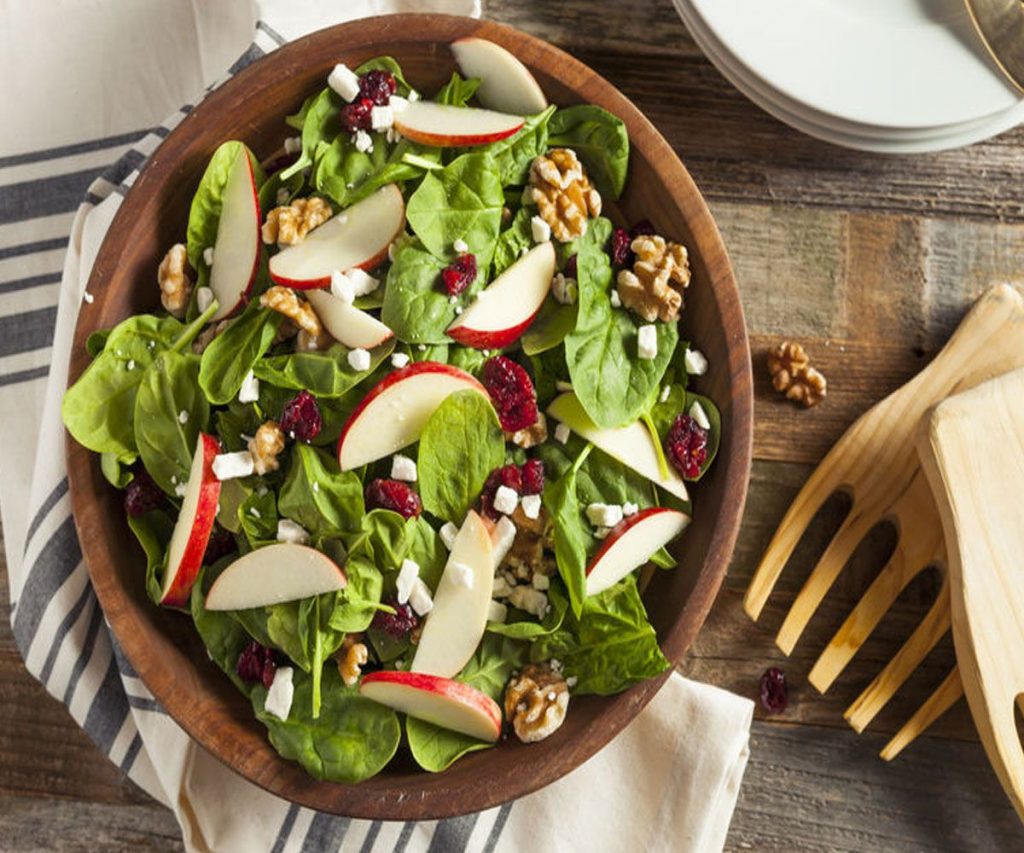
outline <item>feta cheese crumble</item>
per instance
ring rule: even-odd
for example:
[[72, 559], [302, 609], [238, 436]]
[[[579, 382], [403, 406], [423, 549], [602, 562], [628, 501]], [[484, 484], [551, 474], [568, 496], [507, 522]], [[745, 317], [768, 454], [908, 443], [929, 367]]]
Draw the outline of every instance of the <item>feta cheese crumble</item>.
[[459, 531], [459, 529], [453, 522], [447, 522], [439, 529], [439, 534], [442, 541], [447, 550], [451, 551]]
[[388, 129], [393, 125], [394, 119], [394, 114], [391, 106], [378, 106], [376, 105], [371, 108], [371, 112], [370, 116], [372, 129], [376, 131], [384, 131]]
[[409, 364], [410, 358], [408, 354], [404, 353], [393, 353], [391, 357], [391, 363], [394, 368], [399, 369], [403, 368]]
[[288, 203], [290, 196], [290, 190], [286, 187], [279, 187], [276, 193], [275, 199], [278, 206], [282, 206]]
[[294, 698], [293, 667], [277, 667], [271, 686], [267, 693], [265, 704], [265, 711], [283, 721], [287, 721]]
[[639, 510], [639, 506], [635, 503], [628, 501], [622, 504], [622, 513], [624, 517], [628, 517], [637, 514]]
[[530, 221], [531, 232], [534, 242], [541, 243], [549, 241], [551, 237], [551, 229], [547, 222], [539, 215], [533, 215]]
[[238, 394], [238, 402], [245, 404], [259, 401], [260, 385], [259, 380], [255, 377], [252, 369], [250, 369], [244, 378]]
[[306, 529], [296, 522], [290, 519], [283, 518], [278, 520], [276, 539], [280, 542], [284, 542], [296, 544], [304, 544], [308, 543], [310, 537]]
[[661, 390], [659, 397], [659, 402], [664, 403], [667, 401], [671, 393], [671, 386], [665, 385]]
[[622, 304], [620, 295], [616, 289], [612, 289], [610, 295], [610, 303], [613, 308], [620, 308]]
[[[408, 95], [408, 102], [414, 102], [420, 100], [421, 97], [417, 90], [411, 89]], [[392, 96], [393, 101], [394, 96]]]
[[214, 262], [214, 249], [212, 246], [204, 248], [202, 257], [207, 266], [212, 266]]
[[212, 471], [219, 481], [224, 481], [230, 479], [250, 476], [254, 470], [254, 459], [248, 450], [215, 455], [212, 465]]
[[601, 503], [590, 503], [586, 509], [586, 515], [591, 524], [597, 527], [613, 527], [623, 520], [623, 510], [621, 506], [613, 504], [612, 505]]
[[375, 291], [380, 286], [380, 280], [372, 276], [363, 269], [356, 267], [347, 271], [346, 275], [351, 280], [356, 297], [367, 295]]
[[706, 413], [699, 401], [694, 401], [689, 411], [690, 417], [703, 429], [708, 430], [711, 426], [710, 422]]
[[213, 301], [214, 297], [212, 289], [208, 286], [198, 287], [196, 294], [196, 301], [197, 307], [200, 313], [204, 313], [209, 308]]
[[504, 576], [498, 575], [493, 579], [492, 594], [493, 598], [500, 598], [507, 597], [508, 595], [514, 587], [514, 585], [510, 585]]
[[540, 495], [527, 495], [522, 497], [521, 502], [524, 515], [529, 519], [536, 520], [539, 516], [542, 504], [542, 499]]
[[339, 270], [334, 270], [331, 274], [331, 283], [330, 287], [332, 295], [347, 304], [352, 305], [355, 299], [355, 289], [352, 280], [343, 272]]
[[392, 95], [389, 100], [388, 106], [392, 109], [393, 114], [397, 114], [405, 110], [408, 106], [409, 100], [398, 95]]
[[302, 141], [301, 136], [293, 136], [285, 139], [284, 142], [284, 150], [286, 154], [292, 154], [300, 152], [302, 149]]
[[355, 149], [362, 153], [372, 152], [373, 148], [373, 144], [372, 137], [365, 130], [357, 130], [352, 139]]
[[506, 515], [512, 514], [515, 510], [518, 504], [519, 496], [515, 490], [503, 485], [498, 487], [493, 500], [493, 506], [497, 511]]
[[178, 422], [182, 425], [186, 425], [189, 419], [189, 414], [187, 410], [183, 409], [178, 413]]
[[688, 348], [684, 356], [684, 365], [687, 373], [694, 375], [703, 375], [708, 370], [708, 362], [703, 353], [698, 350]]
[[529, 586], [521, 585], [514, 588], [507, 599], [512, 605], [537, 617], [542, 618], [546, 610], [548, 602], [547, 597], [544, 593]]
[[402, 563], [396, 582], [397, 599], [400, 604], [404, 604], [408, 602], [413, 588], [416, 581], [419, 577], [420, 566], [413, 560], [405, 559]]
[[417, 479], [417, 466], [415, 461], [408, 457], [401, 454], [395, 454], [392, 459], [391, 476], [392, 479], [408, 482], [415, 482]]
[[174, 486], [175, 496], [183, 498], [187, 489], [187, 485], [184, 483], [180, 483]]
[[84, 291], [82, 296], [83, 300], [86, 304], [93, 304], [94, 300], [94, 297], [88, 290]]
[[417, 577], [410, 593], [408, 601], [415, 612], [420, 616], [425, 616], [433, 609], [433, 600], [429, 589], [422, 579]]
[[370, 353], [365, 349], [359, 347], [349, 351], [347, 357], [348, 363], [352, 369], [361, 372], [368, 370], [371, 364], [371, 358]]
[[550, 578], [546, 575], [539, 572], [535, 572], [532, 578], [532, 586], [539, 591], [544, 591], [550, 588]]
[[638, 354], [639, 358], [649, 360], [654, 359], [657, 355], [658, 349], [656, 328], [652, 323], [639, 327], [638, 332]]
[[551, 292], [557, 302], [568, 305], [576, 302], [578, 295], [578, 285], [575, 279], [565, 277], [562, 273], [558, 272], [554, 277], [551, 284]]
[[556, 440], [563, 445], [567, 443], [571, 433], [571, 431], [568, 425], [560, 422], [556, 425], [554, 435]]
[[489, 605], [487, 619], [490, 622], [504, 623], [507, 618], [508, 608], [500, 602], [492, 600]]
[[359, 94], [359, 77], [344, 64], [336, 64], [330, 73], [327, 80], [328, 86], [346, 101], [351, 103]]
[[472, 568], [461, 562], [451, 562], [446, 569], [446, 573], [450, 573], [453, 581], [457, 585], [468, 589], [472, 589], [474, 584], [474, 574]]
[[459, 238], [453, 242], [452, 247], [454, 252], [461, 253], [465, 253], [469, 251], [469, 246], [463, 239]]
[[499, 566], [505, 558], [511, 548], [516, 536], [516, 526], [508, 517], [503, 515], [496, 525], [494, 533], [493, 553], [495, 568]]

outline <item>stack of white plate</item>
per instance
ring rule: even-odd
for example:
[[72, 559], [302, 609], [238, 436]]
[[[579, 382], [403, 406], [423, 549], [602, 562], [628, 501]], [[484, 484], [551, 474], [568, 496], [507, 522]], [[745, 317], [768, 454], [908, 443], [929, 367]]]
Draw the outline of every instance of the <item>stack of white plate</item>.
[[891, 153], [919, 153], [963, 146], [994, 136], [1024, 121], [1024, 99], [992, 62], [961, 0], [673, 0], [695, 41], [722, 74], [750, 99], [777, 118], [810, 135], [851, 148]]

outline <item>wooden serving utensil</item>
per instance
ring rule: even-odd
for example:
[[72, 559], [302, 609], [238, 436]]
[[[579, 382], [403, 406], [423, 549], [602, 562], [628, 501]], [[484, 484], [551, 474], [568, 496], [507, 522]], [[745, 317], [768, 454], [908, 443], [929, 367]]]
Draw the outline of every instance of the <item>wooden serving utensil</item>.
[[[818, 658], [808, 678], [819, 691], [827, 691], [908, 583], [931, 564], [943, 569], [945, 552], [937, 510], [914, 448], [918, 426], [928, 409], [952, 394], [1024, 366], [1024, 300], [1010, 285], [990, 287], [978, 300], [944, 348], [920, 374], [866, 412], [847, 431], [819, 465], [791, 505], [764, 554], [747, 591], [743, 606], [756, 622], [787, 561], [818, 509], [837, 490], [852, 495], [851, 510], [798, 594], [775, 639], [785, 655], [791, 653], [802, 632], [863, 537], [882, 519], [896, 523], [899, 539], [894, 554]], [[933, 606], [900, 650], [843, 715], [856, 731], [862, 732], [950, 627], [950, 589], [948, 575]], [[880, 753], [890, 760], [963, 694], [956, 668]]]
[[1014, 702], [1024, 714], [1024, 505], [1020, 499], [1024, 489], [1024, 370], [1017, 370], [941, 402], [924, 422], [917, 444], [921, 462], [935, 496], [947, 545], [950, 577], [953, 636], [961, 678], [973, 718], [990, 761], [1019, 816], [1024, 820], [1024, 755], [1014, 719]]

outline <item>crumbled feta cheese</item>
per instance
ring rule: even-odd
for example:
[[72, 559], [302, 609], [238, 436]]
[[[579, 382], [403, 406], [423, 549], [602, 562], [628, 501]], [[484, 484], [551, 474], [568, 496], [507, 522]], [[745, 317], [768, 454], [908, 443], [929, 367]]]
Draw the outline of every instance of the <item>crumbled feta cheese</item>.
[[562, 393], [567, 392], [573, 392], [573, 385], [569, 382], [561, 380], [556, 380], [555, 385], [557, 391]]
[[359, 95], [359, 77], [344, 64], [336, 64], [330, 73], [327, 80], [328, 86], [347, 102], [351, 102]]
[[331, 274], [331, 283], [330, 287], [332, 295], [347, 304], [351, 305], [355, 299], [355, 291], [354, 284], [350, 278], [342, 270], [334, 270]]
[[259, 380], [254, 375], [253, 371], [250, 369], [244, 378], [238, 394], [238, 402], [245, 404], [255, 402], [259, 400], [260, 386]]
[[397, 599], [400, 604], [404, 604], [409, 601], [410, 595], [414, 585], [419, 576], [420, 566], [414, 561], [405, 558], [402, 563], [396, 582], [397, 595]]
[[463, 239], [459, 238], [453, 242], [452, 246], [453, 250], [457, 253], [465, 253], [469, 251], [469, 246]]
[[401, 138], [401, 134], [393, 126], [388, 128], [385, 135], [387, 143], [392, 144], [398, 142]]
[[519, 253], [519, 257], [523, 257], [524, 256], [530, 251], [529, 247], [525, 246], [524, 246], [520, 249]]
[[136, 363], [134, 359], [130, 359], [126, 364], [126, 370], [130, 371], [135, 369]]
[[212, 303], [214, 298], [213, 292], [210, 287], [204, 286], [198, 288], [196, 292], [196, 300], [197, 308], [200, 314], [204, 313], [208, 309]]
[[501, 575], [496, 575], [493, 581], [492, 594], [493, 598], [500, 598], [507, 597], [508, 595], [514, 587], [514, 585], [509, 584], [505, 577]]
[[498, 487], [493, 500], [493, 506], [497, 511], [506, 515], [512, 514], [515, 510], [518, 504], [519, 496], [515, 490], [503, 485]]
[[293, 136], [285, 139], [284, 142], [284, 150], [286, 154], [292, 154], [297, 153], [302, 150], [302, 141], [301, 136]]
[[638, 358], [649, 360], [656, 358], [658, 349], [656, 328], [652, 323], [639, 327], [638, 332]]
[[297, 544], [304, 544], [308, 543], [310, 537], [306, 529], [296, 522], [290, 519], [284, 518], [278, 520], [277, 531], [277, 541]]
[[516, 525], [506, 516], [502, 516], [496, 525], [494, 530], [493, 553], [495, 568], [499, 566], [507, 555], [513, 544], [516, 534]]
[[556, 425], [554, 435], [556, 440], [563, 445], [567, 443], [571, 433], [571, 431], [568, 425], [560, 422]]
[[418, 616], [425, 616], [433, 609], [433, 600], [429, 589], [422, 579], [417, 577], [409, 596], [409, 603]]
[[666, 385], [662, 388], [659, 397], [659, 401], [664, 404], [668, 399], [671, 393], [671, 386]]
[[408, 95], [408, 102], [414, 102], [420, 100], [421, 97], [417, 90], [411, 89]]
[[554, 276], [551, 285], [551, 292], [557, 302], [568, 305], [576, 302], [578, 295], [578, 285], [575, 279], [565, 277], [561, 271]]
[[553, 672], [560, 673], [563, 669], [563, 665], [561, 661], [557, 659], [553, 658], [548, 662]]
[[699, 401], [694, 401], [689, 411], [690, 416], [701, 428], [706, 430], [710, 429], [711, 425], [705, 410]]
[[624, 517], [628, 517], [637, 514], [639, 510], [638, 504], [628, 501], [622, 504], [622, 513]]
[[623, 520], [623, 511], [621, 506], [613, 504], [612, 505], [601, 503], [591, 503], [586, 508], [586, 515], [591, 524], [597, 527], [613, 527]]
[[370, 353], [365, 349], [359, 347], [349, 351], [347, 358], [349, 364], [352, 369], [360, 372], [368, 370], [371, 364], [371, 358]]
[[506, 621], [508, 610], [506, 606], [500, 602], [492, 600], [489, 605], [487, 619], [490, 622], [504, 623]]
[[462, 306], [456, 306], [455, 310], [455, 314], [458, 316], [462, 314], [464, 310]]
[[578, 682], [578, 676], [569, 676], [566, 680], [567, 686], [571, 689], [575, 687]]
[[86, 304], [93, 304], [94, 300], [94, 296], [87, 290], [83, 292], [83, 299]]
[[187, 489], [187, 485], [184, 483], [180, 483], [175, 486], [174, 490], [176, 496], [183, 498]]
[[320, 489], [319, 483], [315, 481], [314, 480], [312, 487], [314, 493], [319, 493]]
[[450, 551], [453, 549], [454, 543], [460, 529], [453, 522], [447, 522], [439, 529], [439, 534], [445, 547]]
[[549, 241], [551, 237], [551, 229], [547, 222], [539, 215], [533, 215], [530, 221], [532, 239], [536, 242], [541, 243]]
[[212, 266], [214, 262], [214, 248], [211, 246], [205, 248], [202, 255], [203, 259], [207, 266]]
[[449, 296], [448, 301], [450, 305], [455, 305], [458, 300], [458, 298], [456, 295], [453, 295]]
[[538, 518], [540, 513], [542, 502], [541, 495], [532, 495], [522, 496], [521, 503], [524, 515], [528, 518], [534, 520]]
[[354, 146], [356, 150], [363, 153], [372, 152], [373, 148], [373, 144], [372, 137], [365, 130], [357, 130], [352, 139]]
[[427, 348], [426, 345], [421, 343], [417, 345], [417, 348], [419, 352], [425, 352]]
[[250, 476], [254, 469], [254, 459], [248, 450], [215, 455], [212, 465], [213, 474], [221, 481], [236, 478]]
[[370, 275], [364, 270], [360, 268], [353, 268], [346, 273], [347, 277], [351, 280], [356, 297], [367, 295], [375, 291], [380, 286], [380, 280]]
[[284, 721], [288, 718], [294, 697], [293, 668], [289, 667], [277, 667], [271, 686], [267, 693], [265, 704], [265, 711]]
[[388, 104], [394, 114], [398, 114], [407, 108], [410, 101], [398, 95], [392, 95], [389, 100]]
[[687, 373], [694, 375], [703, 375], [708, 370], [708, 362], [703, 353], [698, 350], [688, 348], [684, 356], [684, 365]]
[[409, 364], [410, 359], [409, 354], [398, 352], [392, 354], [391, 359], [391, 363], [394, 368], [399, 369], [403, 368]]
[[449, 564], [446, 568], [446, 573], [450, 573], [454, 583], [467, 589], [472, 589], [474, 584], [474, 576], [473, 569], [465, 564], [457, 561]]
[[594, 535], [598, 540], [602, 540], [606, 538], [609, 534], [611, 532], [611, 528], [607, 527], [599, 527], [595, 529]]
[[539, 572], [535, 572], [532, 578], [532, 586], [536, 589], [542, 591], [549, 589], [550, 585], [550, 578], [546, 575]]
[[251, 516], [257, 519], [261, 519], [262, 515], [258, 508], [254, 507], [250, 507], [249, 512]]
[[392, 479], [410, 482], [415, 482], [417, 479], [417, 466], [415, 461], [408, 457], [401, 454], [395, 454], [392, 459], [391, 476]]
[[508, 598], [508, 602], [516, 607], [542, 619], [548, 603], [547, 597], [544, 593], [529, 586], [521, 585], [514, 588]]
[[620, 308], [622, 304], [620, 295], [616, 289], [612, 289], [610, 295], [610, 303], [613, 308]]
[[279, 187], [276, 192], [275, 200], [277, 205], [280, 206], [287, 205], [291, 194], [287, 187]]
[[394, 114], [391, 106], [375, 106], [371, 107], [371, 126], [374, 131], [385, 131], [393, 125], [394, 119]]
[[178, 422], [182, 425], [186, 425], [189, 419], [189, 414], [187, 410], [183, 409], [178, 413]]

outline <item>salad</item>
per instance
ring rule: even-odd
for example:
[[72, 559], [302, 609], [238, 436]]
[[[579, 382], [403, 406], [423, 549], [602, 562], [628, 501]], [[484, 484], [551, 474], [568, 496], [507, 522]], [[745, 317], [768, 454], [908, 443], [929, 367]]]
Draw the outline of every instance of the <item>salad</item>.
[[715, 403], [687, 388], [708, 367], [704, 356], [679, 337], [678, 322], [690, 273], [686, 250], [643, 220], [621, 228], [606, 215], [626, 183], [630, 143], [623, 121], [595, 105], [551, 106], [525, 66], [497, 44], [471, 37], [451, 45], [459, 69], [432, 99], [419, 95], [390, 56], [333, 69], [325, 85], [284, 122], [297, 133], [263, 162], [239, 140], [215, 149], [193, 197], [184, 241], [169, 248], [156, 273], [163, 311], [134, 316], [87, 339], [91, 363], [63, 398], [63, 420], [74, 439], [99, 455], [102, 473], [122, 494], [128, 524], [145, 556], [144, 584], [154, 603], [190, 617], [211, 659], [250, 701], [274, 748], [317, 778], [353, 784], [380, 772], [401, 747], [426, 771], [442, 771], [467, 752], [492, 747], [506, 733], [528, 743], [557, 735], [574, 694], [612, 695], [668, 669], [637, 587], [653, 571], [676, 566], [666, 548], [690, 520], [689, 482], [699, 480], [714, 460], [721, 430]]

